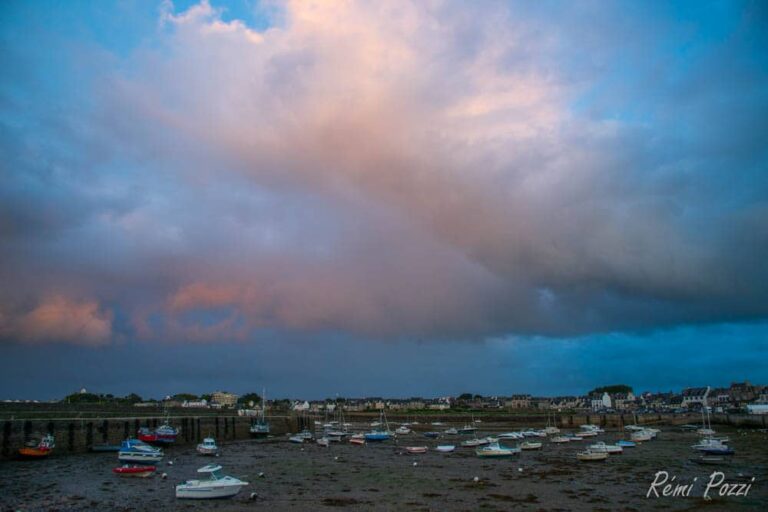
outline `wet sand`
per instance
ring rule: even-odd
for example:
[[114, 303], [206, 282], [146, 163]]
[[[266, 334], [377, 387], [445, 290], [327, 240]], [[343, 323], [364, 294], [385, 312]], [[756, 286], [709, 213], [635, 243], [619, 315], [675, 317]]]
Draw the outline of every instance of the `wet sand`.
[[[605, 462], [584, 463], [576, 461], [576, 452], [596, 441], [614, 442], [624, 434], [615, 430], [579, 443], [553, 444], [546, 440], [541, 451], [526, 451], [512, 458], [492, 460], [476, 458], [473, 449], [458, 447], [464, 436], [447, 436], [439, 440], [426, 439], [419, 433], [401, 437], [397, 444], [388, 442], [361, 447], [343, 443], [324, 448], [313, 444], [296, 445], [282, 438], [263, 441], [243, 441], [223, 444], [220, 458], [198, 456], [192, 446], [168, 448], [156, 475], [146, 479], [122, 478], [112, 474], [112, 468], [118, 466], [115, 453], [98, 453], [50, 457], [43, 461], [0, 461], [0, 510], [90, 511], [197, 510], [237, 511], [244, 510], [415, 510], [419, 511], [532, 510], [768, 510], [768, 435], [753, 431], [722, 430], [722, 435], [729, 435], [736, 454], [728, 466], [701, 466], [688, 461], [697, 454], [690, 448], [698, 436], [664, 428], [658, 439], [609, 457]], [[225, 500], [176, 500], [173, 485], [195, 476], [197, 468], [214, 461], [224, 466], [225, 473], [251, 482], [238, 496]], [[656, 472], [662, 470], [677, 476], [677, 482], [688, 483], [699, 477], [689, 497], [666, 497], [651, 499], [645, 497]], [[714, 490], [712, 502], [701, 498], [710, 473], [721, 470], [731, 484], [755, 478], [747, 497], [719, 497]], [[445, 454], [432, 451], [423, 455], [403, 454], [405, 445], [457, 444], [456, 453]]]

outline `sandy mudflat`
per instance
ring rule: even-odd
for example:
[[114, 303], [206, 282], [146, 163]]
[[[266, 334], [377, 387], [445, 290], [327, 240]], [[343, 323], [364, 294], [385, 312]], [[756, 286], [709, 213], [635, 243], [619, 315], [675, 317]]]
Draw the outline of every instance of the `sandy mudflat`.
[[[757, 432], [724, 431], [737, 453], [728, 467], [701, 466], [689, 462], [696, 435], [667, 429], [655, 440], [599, 463], [578, 463], [574, 453], [595, 440], [615, 441], [622, 432], [611, 432], [584, 442], [558, 445], [545, 442], [542, 451], [524, 453], [511, 459], [483, 460], [476, 457], [473, 450], [459, 447], [453, 455], [433, 452], [423, 455], [403, 455], [402, 445], [460, 444], [461, 436], [450, 436], [437, 442], [415, 433], [399, 441], [359, 447], [344, 443], [327, 449], [311, 444], [300, 446], [281, 440], [236, 442], [222, 446], [222, 455], [214, 460], [224, 466], [225, 473], [247, 480], [252, 484], [232, 500], [184, 501], [174, 498], [174, 484], [195, 476], [195, 469], [213, 460], [196, 454], [193, 447], [171, 447], [158, 471], [167, 473], [167, 478], [129, 479], [117, 477], [110, 470], [117, 465], [115, 453], [55, 456], [45, 461], [0, 461], [0, 510], [92, 511], [229, 510], [408, 510], [431, 511], [520, 510], [768, 510], [768, 436]], [[665, 470], [687, 484], [696, 476], [699, 481], [689, 498], [645, 499], [648, 488], [658, 470]], [[747, 497], [716, 498], [709, 503], [700, 498], [711, 471], [722, 470], [730, 483], [756, 477]], [[259, 494], [255, 500], [248, 499], [252, 491]]]

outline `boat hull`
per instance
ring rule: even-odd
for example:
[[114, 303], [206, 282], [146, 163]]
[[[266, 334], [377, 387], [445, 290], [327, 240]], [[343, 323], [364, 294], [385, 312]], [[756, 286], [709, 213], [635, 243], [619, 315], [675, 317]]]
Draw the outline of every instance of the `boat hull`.
[[206, 487], [200, 486], [191, 487], [183, 484], [176, 487], [176, 497], [182, 499], [212, 499], [229, 498], [238, 494], [245, 485], [217, 486]]
[[50, 449], [44, 449], [28, 447], [19, 449], [19, 455], [24, 458], [31, 458], [36, 459], [45, 458], [49, 456], [52, 450]]
[[119, 476], [124, 477], [146, 478], [152, 475], [156, 470], [156, 466], [125, 466], [118, 468], [113, 468], [113, 472]]

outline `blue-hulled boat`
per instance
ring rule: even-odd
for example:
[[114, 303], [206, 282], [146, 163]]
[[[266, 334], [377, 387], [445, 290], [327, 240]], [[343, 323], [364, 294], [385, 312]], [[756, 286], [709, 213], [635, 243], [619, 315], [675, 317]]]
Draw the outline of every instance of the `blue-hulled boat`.
[[634, 447], [636, 447], [636, 443], [632, 441], [622, 440], [620, 440], [615, 444], [623, 448]]
[[118, 461], [126, 463], [153, 463], [158, 462], [163, 459], [164, 454], [162, 450], [151, 446], [137, 439], [128, 439], [122, 442], [118, 455]]
[[435, 431], [431, 431], [429, 432], [425, 432], [423, 435], [428, 438], [437, 438], [440, 436], [440, 432]]
[[389, 440], [391, 436], [390, 436], [389, 432], [380, 430], [375, 430], [365, 433], [364, 436], [365, 440], [371, 442], [377, 442]]

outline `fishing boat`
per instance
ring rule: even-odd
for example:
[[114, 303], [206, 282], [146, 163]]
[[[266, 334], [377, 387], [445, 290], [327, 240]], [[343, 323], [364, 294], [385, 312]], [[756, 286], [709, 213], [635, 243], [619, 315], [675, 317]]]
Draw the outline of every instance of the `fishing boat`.
[[475, 438], [469, 439], [461, 442], [461, 447], [468, 447], [472, 448], [487, 445], [489, 445], [491, 441], [487, 438]]
[[456, 435], [460, 432], [457, 429], [452, 427], [453, 428], [446, 429], [444, 432], [444, 434], [449, 435]]
[[51, 434], [47, 434], [38, 441], [34, 439], [27, 443], [24, 447], [19, 449], [19, 456], [26, 458], [45, 458], [49, 456], [55, 447], [55, 439]]
[[399, 426], [395, 431], [396, 434], [401, 435], [407, 435], [411, 433], [411, 429], [406, 426]]
[[479, 447], [475, 449], [476, 456], [483, 458], [496, 458], [513, 456], [520, 453], [521, 449], [519, 448], [510, 448], [501, 446], [498, 442]]
[[209, 456], [213, 456], [218, 455], [219, 449], [214, 438], [210, 437], [203, 438], [203, 442], [197, 445], [196, 449], [199, 454]]
[[152, 465], [132, 465], [126, 464], [120, 467], [113, 468], [113, 472], [118, 475], [124, 477], [132, 477], [145, 478], [151, 476], [156, 470], [156, 466]]
[[137, 439], [128, 439], [122, 442], [121, 447], [118, 453], [118, 461], [126, 463], [136, 463], [145, 464], [157, 462], [163, 459], [164, 454], [161, 449], [151, 446]]
[[316, 444], [323, 447], [329, 447], [330, 445], [330, 439], [327, 437], [321, 437], [316, 440]]
[[170, 444], [175, 443], [180, 430], [170, 425], [168, 416], [166, 417], [166, 421], [161, 425], [155, 429], [156, 443], [166, 444]]
[[200, 499], [223, 498], [231, 497], [237, 495], [243, 487], [249, 483], [230, 476], [226, 476], [221, 474], [222, 467], [219, 465], [209, 464], [197, 470], [197, 472], [208, 476], [208, 478], [199, 480], [189, 480], [176, 486], [176, 498]]
[[590, 462], [591, 461], [603, 461], [607, 459], [609, 455], [607, 452], [597, 452], [589, 450], [577, 453], [577, 459], [580, 461]]
[[350, 437], [350, 444], [359, 445], [364, 445], [366, 444], [366, 440], [363, 434], [356, 434]]
[[477, 431], [477, 427], [473, 426], [475, 422], [473, 417], [472, 424], [465, 424], [462, 428], [458, 429], [458, 434], [463, 435], [473, 435]]
[[455, 451], [455, 445], [439, 445], [436, 447], [436, 451], [444, 453], [449, 453]]
[[423, 454], [427, 453], [428, 448], [426, 447], [428, 446], [409, 446], [404, 449], [410, 454]]
[[424, 432], [423, 435], [424, 437], [431, 438], [436, 438], [440, 437], [440, 432], [432, 431], [428, 431], [430, 432]]
[[571, 441], [571, 438], [564, 436], [556, 436], [549, 440], [553, 443], [567, 443]]
[[620, 441], [617, 441], [616, 445], [621, 447], [624, 448], [636, 447], [636, 443], [632, 441], [622, 440], [618, 440]]
[[589, 450], [596, 452], [604, 452], [610, 454], [619, 454], [623, 453], [623, 447], [616, 445], [610, 445], [603, 442], [598, 442], [589, 446]]
[[540, 442], [535, 442], [525, 441], [519, 445], [522, 450], [538, 450], [542, 448], [542, 443]]
[[141, 427], [137, 432], [137, 438], [141, 441], [145, 443], [157, 443], [157, 435], [154, 431], [147, 427]]

